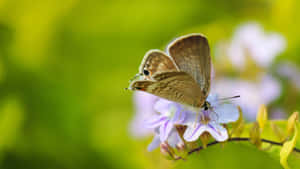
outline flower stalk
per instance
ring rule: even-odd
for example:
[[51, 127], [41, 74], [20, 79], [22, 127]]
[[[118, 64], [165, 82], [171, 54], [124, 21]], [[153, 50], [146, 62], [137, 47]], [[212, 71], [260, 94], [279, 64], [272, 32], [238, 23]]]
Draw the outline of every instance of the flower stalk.
[[[225, 142], [250, 142], [251, 140], [251, 138], [247, 137], [232, 137], [234, 138], [230, 138]], [[282, 147], [284, 143], [274, 141], [266, 139], [261, 139], [261, 142], [268, 143], [275, 146], [280, 146]], [[205, 146], [200, 146], [196, 148], [189, 151], [188, 154], [189, 155], [194, 154], [192, 153], [198, 152], [206, 148], [203, 147]], [[214, 141], [209, 143], [206, 146], [207, 148], [213, 146], [213, 145], [222, 144], [223, 142]], [[293, 148], [293, 151], [299, 153], [300, 153], [300, 149], [298, 148]], [[178, 160], [183, 159], [180, 156], [176, 158], [173, 160]]]

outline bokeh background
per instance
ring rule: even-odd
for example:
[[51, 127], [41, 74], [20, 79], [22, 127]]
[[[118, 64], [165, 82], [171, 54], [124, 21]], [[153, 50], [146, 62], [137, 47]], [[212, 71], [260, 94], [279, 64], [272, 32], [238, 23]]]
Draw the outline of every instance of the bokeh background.
[[[137, 73], [138, 67], [145, 52], [150, 49], [163, 49], [174, 38], [188, 33], [197, 32], [205, 34], [210, 42], [215, 69], [218, 71], [218, 65], [223, 65], [214, 55], [223, 55], [217, 47], [223, 42], [230, 42], [236, 31], [243, 23], [255, 22], [266, 32], [276, 32], [284, 38], [285, 47], [274, 60], [274, 64], [288, 61], [296, 66], [300, 64], [300, 21], [300, 1], [294, 0], [184, 0], [155, 0], [149, 1], [135, 0], [131, 1], [117, 0], [108, 1], [98, 0], [0, 0], [0, 169], [7, 169], [81, 169], [86, 168], [127, 169], [205, 168], [245, 168], [281, 168], [279, 160], [253, 147], [240, 144], [228, 144], [222, 149], [218, 146], [207, 149], [187, 161], [174, 162], [166, 160], [158, 151], [146, 152], [147, 144], [151, 142], [151, 137], [135, 137], [130, 128], [130, 124], [135, 115], [132, 92], [123, 90], [128, 86], [128, 80]], [[270, 103], [270, 107], [281, 111], [280, 116], [286, 116], [299, 107], [299, 92], [296, 88], [297, 84], [290, 86], [288, 78], [277, 77], [277, 81], [282, 82], [280, 95]], [[226, 76], [244, 77], [228, 68], [220, 66], [219, 72], [229, 69]], [[262, 71], [271, 71], [276, 73], [274, 65]]]

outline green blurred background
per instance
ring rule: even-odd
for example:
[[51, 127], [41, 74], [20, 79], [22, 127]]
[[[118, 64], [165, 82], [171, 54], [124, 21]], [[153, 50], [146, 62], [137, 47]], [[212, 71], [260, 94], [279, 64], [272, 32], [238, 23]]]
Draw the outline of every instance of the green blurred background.
[[152, 138], [137, 140], [130, 136], [128, 126], [134, 114], [132, 99], [132, 92], [123, 90], [128, 86], [128, 80], [138, 71], [138, 67], [144, 54], [147, 50], [155, 48], [164, 49], [165, 45], [176, 37], [193, 32], [201, 32], [209, 38], [212, 49], [218, 40], [229, 38], [237, 25], [246, 21], [255, 21], [260, 23], [268, 30], [275, 30], [286, 37], [288, 44], [287, 49], [281, 57], [287, 58], [296, 63], [300, 63], [300, 32], [299, 11], [300, 1], [294, 0], [225, 0], [221, 1], [213, 0], [171, 0], [133, 1], [115, 0], [111, 1], [87, 0], [0, 0], [0, 169], [83, 169], [94, 168], [116, 169], [120, 168], [137, 169], [143, 168], [147, 169], [184, 168], [252, 168], [281, 168], [279, 161], [253, 147], [229, 143], [223, 150], [217, 146], [194, 155], [196, 158], [183, 162], [176, 162], [168, 161], [161, 156], [158, 149], [154, 152], [147, 152], [146, 147]]

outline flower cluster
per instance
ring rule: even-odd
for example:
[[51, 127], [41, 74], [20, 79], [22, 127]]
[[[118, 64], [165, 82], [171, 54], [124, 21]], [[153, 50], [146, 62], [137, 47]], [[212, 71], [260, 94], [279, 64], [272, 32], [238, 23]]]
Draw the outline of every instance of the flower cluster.
[[[207, 101], [210, 105], [208, 109], [200, 108], [196, 109], [191, 107], [182, 105], [175, 102], [169, 101], [161, 98], [157, 100], [153, 106], [154, 110], [151, 117], [150, 115], [144, 119], [140, 119], [143, 120], [145, 128], [151, 129], [155, 134], [154, 138], [152, 142], [148, 147], [148, 150], [151, 151], [158, 147], [163, 143], [168, 145], [172, 147], [177, 147], [187, 142], [193, 142], [199, 139], [199, 137], [205, 133], [209, 133], [216, 141], [222, 142], [228, 139], [228, 134], [227, 129], [222, 125], [224, 124], [236, 121], [239, 117], [239, 113], [237, 107], [231, 104], [225, 103], [218, 99], [218, 95], [208, 95]], [[178, 131], [178, 127], [183, 127], [186, 129], [183, 131]], [[143, 97], [141, 94], [141, 100]], [[149, 110], [145, 110], [146, 112]]]
[[[231, 41], [227, 43], [220, 43], [216, 53], [216, 59], [215, 70], [212, 70], [213, 83], [211, 87], [214, 92], [229, 96], [238, 94], [242, 97], [232, 102], [240, 106], [241, 110], [214, 94], [210, 94], [207, 98], [206, 102], [208, 106], [201, 108], [191, 107], [167, 100], [142, 92], [135, 92], [136, 115], [131, 125], [131, 132], [134, 136], [141, 137], [154, 134], [154, 138], [148, 147], [148, 152], [160, 147], [161, 153], [174, 160], [185, 159], [187, 155], [205, 148], [222, 142], [243, 141], [252, 143], [261, 150], [269, 150], [271, 146], [267, 147], [266, 144], [281, 146], [280, 157], [280, 163], [286, 168], [288, 168], [287, 159], [292, 152], [300, 152], [299, 148], [295, 147], [299, 136], [298, 131], [298, 124], [299, 112], [294, 112], [287, 121], [269, 121], [267, 117], [276, 118], [281, 118], [285, 117], [284, 101], [277, 104], [269, 104], [276, 100], [282, 95], [283, 85], [292, 85], [285, 93], [292, 92], [291, 96], [295, 96], [295, 91], [300, 91], [300, 71], [294, 63], [285, 61], [274, 62], [276, 57], [282, 53], [286, 47], [286, 42], [283, 36], [277, 33], [266, 33], [259, 24], [251, 23], [240, 26], [236, 31]], [[241, 115], [242, 109], [246, 118], [256, 122], [247, 123]], [[265, 105], [270, 105], [271, 111], [271, 115], [269, 116]], [[274, 135], [275, 140], [268, 140], [269, 135]], [[282, 84], [280, 79], [289, 79]], [[231, 126], [226, 124], [234, 122]]]
[[[224, 103], [224, 99], [219, 99], [217, 95], [209, 95], [206, 101], [209, 105], [202, 108], [195, 109], [195, 108], [186, 106], [151, 95], [139, 92], [135, 94], [136, 99], [141, 99], [136, 103], [137, 108], [144, 106], [151, 109], [144, 109], [148, 114], [142, 119], [135, 118], [134, 122], [141, 120], [139, 124], [143, 124], [144, 127], [155, 134], [154, 139], [148, 147], [149, 152], [160, 146], [161, 153], [168, 158], [174, 160], [186, 159], [188, 155], [201, 150], [206, 147], [212, 146], [221, 142], [248, 142], [254, 145], [261, 150], [267, 151], [271, 149], [272, 145], [280, 146], [280, 163], [285, 169], [289, 169], [288, 158], [294, 152], [300, 152], [300, 149], [296, 147], [299, 134], [298, 124], [299, 112], [294, 112], [287, 121], [269, 121], [267, 109], [264, 105], [261, 105], [258, 111], [255, 122], [246, 124], [241, 115], [239, 110], [232, 104]], [[265, 139], [270, 135], [276, 140]], [[229, 127], [224, 124], [235, 122]], [[141, 134], [144, 130], [138, 130], [139, 128], [135, 129]], [[203, 144], [198, 147], [198, 139]], [[142, 101], [154, 101], [147, 103]], [[209, 141], [212, 137], [215, 141]], [[279, 151], [270, 151], [274, 153]], [[245, 137], [246, 134], [250, 137]]]
[[[286, 48], [286, 40], [281, 34], [273, 32], [266, 32], [260, 24], [253, 22], [249, 22], [238, 27], [234, 33], [230, 41], [220, 43], [217, 46], [215, 71], [218, 75], [213, 84], [212, 89], [217, 93], [222, 93], [224, 95], [233, 95], [237, 93], [242, 97], [239, 99], [235, 100], [235, 103], [240, 106], [243, 110], [245, 117], [250, 120], [255, 120], [256, 111], [261, 104], [269, 105], [278, 99], [282, 94], [283, 85], [280, 81], [280, 79], [288, 79], [288, 81], [292, 83], [296, 90], [300, 91], [300, 72], [294, 64], [284, 61], [275, 62], [276, 57], [283, 53]], [[284, 110], [280, 107], [283, 105], [270, 107], [272, 111], [271, 117], [284, 117]]]

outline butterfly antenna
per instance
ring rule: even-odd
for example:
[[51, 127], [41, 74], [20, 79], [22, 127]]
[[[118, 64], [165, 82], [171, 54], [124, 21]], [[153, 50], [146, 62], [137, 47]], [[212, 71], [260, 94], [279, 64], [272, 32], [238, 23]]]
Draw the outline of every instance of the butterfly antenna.
[[222, 101], [238, 98], [240, 98], [240, 95], [235, 95], [237, 96], [223, 98], [217, 100]]
[[135, 80], [136, 79], [138, 79], [136, 78], [142, 75], [143, 74], [139, 73], [137, 74], [132, 78], [128, 81], [131, 82]]

